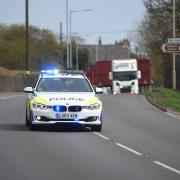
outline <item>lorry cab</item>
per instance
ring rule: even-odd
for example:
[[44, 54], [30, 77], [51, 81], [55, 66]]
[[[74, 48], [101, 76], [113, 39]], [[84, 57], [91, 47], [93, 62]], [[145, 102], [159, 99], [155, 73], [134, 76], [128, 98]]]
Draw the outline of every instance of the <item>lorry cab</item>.
[[128, 59], [126, 60], [113, 60], [112, 63], [112, 75], [110, 75], [112, 78], [112, 88], [113, 94], [124, 93], [137, 94], [139, 93], [139, 89], [138, 80], [141, 76], [141, 74], [139, 70], [138, 72], [137, 60], [135, 59]]

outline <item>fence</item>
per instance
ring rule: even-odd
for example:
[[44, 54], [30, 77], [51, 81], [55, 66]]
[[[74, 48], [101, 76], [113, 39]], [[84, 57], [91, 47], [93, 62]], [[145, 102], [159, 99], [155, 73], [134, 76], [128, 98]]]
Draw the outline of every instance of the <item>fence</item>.
[[16, 77], [0, 77], [0, 92], [22, 92], [24, 88], [24, 87], [31, 86], [31, 87], [34, 86], [35, 80], [36, 82], [37, 77], [33, 76], [18, 76]]

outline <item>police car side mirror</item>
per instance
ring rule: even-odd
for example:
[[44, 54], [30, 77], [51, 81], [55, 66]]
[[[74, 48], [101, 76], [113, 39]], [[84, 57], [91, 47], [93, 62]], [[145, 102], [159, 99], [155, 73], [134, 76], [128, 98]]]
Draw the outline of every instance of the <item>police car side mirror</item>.
[[31, 87], [26, 87], [25, 89], [24, 87], [24, 92], [29, 93], [33, 93], [33, 88]]
[[95, 90], [96, 94], [103, 93], [103, 89], [98, 87], [96, 87]]

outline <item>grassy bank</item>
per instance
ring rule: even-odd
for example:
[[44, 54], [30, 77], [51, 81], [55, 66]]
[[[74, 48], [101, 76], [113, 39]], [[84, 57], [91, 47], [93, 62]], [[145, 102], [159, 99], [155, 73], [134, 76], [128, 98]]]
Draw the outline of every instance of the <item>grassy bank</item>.
[[180, 92], [170, 89], [164, 88], [159, 88], [154, 90], [153, 89], [152, 93], [149, 94], [149, 98], [155, 102], [156, 103], [162, 106], [163, 107], [172, 109], [176, 111], [180, 112]]

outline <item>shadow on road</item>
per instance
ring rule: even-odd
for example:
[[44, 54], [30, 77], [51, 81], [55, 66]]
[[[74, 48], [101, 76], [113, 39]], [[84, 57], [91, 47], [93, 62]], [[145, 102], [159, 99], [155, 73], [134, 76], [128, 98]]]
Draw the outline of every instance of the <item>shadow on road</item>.
[[28, 129], [24, 126], [26, 125], [20, 124], [0, 124], [0, 131], [27, 131]]
[[[72, 125], [59, 125], [57, 126], [43, 126], [39, 127], [37, 126], [32, 130], [35, 132], [43, 132], [41, 131], [45, 132], [47, 131], [50, 132], [91, 132], [91, 130], [82, 126]], [[0, 131], [25, 131], [23, 132], [27, 131], [30, 131], [28, 127], [27, 127], [23, 124], [0, 124]]]
[[71, 125], [67, 124], [69, 125], [64, 125], [48, 126], [44, 126], [38, 127], [37, 125], [37, 127], [33, 129], [33, 131], [37, 131], [41, 132], [41, 131], [56, 132], [69, 132], [67, 133], [72, 132], [91, 132], [91, 130], [82, 126], [78, 125]]

